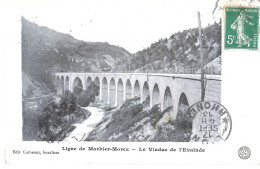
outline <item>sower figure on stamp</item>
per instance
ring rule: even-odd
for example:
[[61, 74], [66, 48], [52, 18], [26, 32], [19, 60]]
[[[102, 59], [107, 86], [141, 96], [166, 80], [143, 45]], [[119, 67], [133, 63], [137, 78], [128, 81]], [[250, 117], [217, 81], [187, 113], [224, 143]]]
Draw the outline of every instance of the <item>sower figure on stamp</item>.
[[251, 17], [253, 16], [246, 15], [243, 10], [242, 12], [241, 10], [240, 14], [231, 26], [231, 30], [232, 29], [237, 31], [237, 39], [236, 43], [238, 44], [238, 47], [242, 47], [242, 45], [248, 45], [249, 48], [250, 44], [251, 41], [253, 40], [250, 38], [246, 35], [245, 36], [244, 30], [244, 26], [245, 22], [250, 25], [255, 25], [248, 20], [249, 19], [253, 18]]

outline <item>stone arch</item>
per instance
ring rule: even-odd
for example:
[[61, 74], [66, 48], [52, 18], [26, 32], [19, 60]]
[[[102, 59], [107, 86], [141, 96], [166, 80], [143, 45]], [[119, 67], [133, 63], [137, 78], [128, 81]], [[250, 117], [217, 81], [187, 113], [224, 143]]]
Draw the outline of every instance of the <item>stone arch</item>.
[[86, 90], [87, 88], [91, 83], [92, 81], [91, 77], [88, 77], [86, 81]]
[[130, 80], [129, 79], [126, 81], [125, 93], [125, 97], [126, 101], [127, 99], [131, 99], [132, 97], [132, 88]]
[[83, 90], [83, 85], [82, 80], [78, 77], [76, 77], [73, 82], [72, 92], [77, 95], [79, 95]]
[[[145, 82], [143, 86], [143, 92], [142, 97], [143, 95], [143, 99], [142, 102], [144, 100], [150, 95], [149, 90], [149, 86], [147, 82]], [[149, 97], [149, 101], [150, 103], [150, 99]]]
[[152, 96], [152, 106], [154, 106], [156, 104], [160, 103], [160, 93], [159, 88], [157, 82], [154, 86]]
[[114, 78], [111, 78], [109, 88], [109, 104], [113, 106], [115, 105], [116, 97], [116, 86]]
[[103, 102], [108, 103], [108, 84], [107, 79], [105, 76], [102, 80], [102, 99], [101, 97], [102, 101]]
[[181, 93], [179, 100], [177, 114], [177, 118], [182, 117], [186, 112], [189, 106], [189, 103], [185, 93]]
[[141, 99], [141, 94], [140, 85], [138, 80], [136, 80], [134, 86], [134, 97], [137, 97], [135, 96], [140, 97], [140, 101]]
[[[99, 91], [100, 89], [100, 81], [98, 77], [97, 76], [94, 80], [95, 84], [99, 87]], [[100, 100], [100, 91], [99, 93], [95, 98], [95, 100], [101, 101]]]
[[118, 80], [117, 93], [117, 105], [120, 106], [123, 104], [124, 98], [124, 88], [122, 79], [121, 78]]
[[173, 103], [172, 94], [169, 87], [167, 85], [167, 88], [165, 90], [164, 97], [163, 106], [163, 110], [167, 108], [168, 107], [173, 106]]
[[65, 81], [65, 91], [70, 90], [69, 87], [69, 78], [70, 77], [66, 76]]
[[60, 82], [62, 94], [63, 94], [65, 89], [64, 82], [64, 76], [61, 76], [61, 78]]

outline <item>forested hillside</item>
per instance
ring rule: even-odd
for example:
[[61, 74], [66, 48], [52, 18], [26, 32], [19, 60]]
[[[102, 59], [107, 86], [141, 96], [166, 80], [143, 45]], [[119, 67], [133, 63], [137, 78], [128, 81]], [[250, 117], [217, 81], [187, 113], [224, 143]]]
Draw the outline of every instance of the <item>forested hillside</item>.
[[[198, 34], [198, 28], [194, 28], [173, 34], [170, 38], [161, 39], [157, 42], [151, 44], [150, 47], [138, 52], [131, 58], [127, 61], [123, 62], [120, 66], [115, 68], [115, 71], [124, 71], [147, 72], [154, 72], [177, 73], [183, 73], [183, 67], [197, 67], [200, 63], [199, 45]], [[222, 56], [221, 55], [221, 25], [217, 23], [213, 24], [214, 25], [209, 25], [205, 28], [202, 29], [202, 36], [204, 56], [205, 60], [205, 65], [216, 59], [219, 61], [218, 57]], [[219, 74], [220, 68], [221, 64], [214, 64], [215, 68], [216, 74]], [[198, 66], [197, 70], [200, 68]]]

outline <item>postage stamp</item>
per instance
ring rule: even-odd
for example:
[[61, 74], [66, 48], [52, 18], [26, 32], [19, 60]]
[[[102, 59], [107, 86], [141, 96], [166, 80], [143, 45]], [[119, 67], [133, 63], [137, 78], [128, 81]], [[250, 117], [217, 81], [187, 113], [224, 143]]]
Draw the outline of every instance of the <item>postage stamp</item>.
[[209, 142], [216, 142], [223, 141], [227, 140], [231, 132], [232, 126], [232, 121], [231, 117], [229, 113], [225, 107], [219, 103], [211, 101], [203, 101], [193, 104], [187, 111], [187, 113], [190, 117], [192, 124], [192, 128], [191, 141], [208, 143]]
[[258, 49], [258, 36], [259, 14], [259, 8], [241, 7], [226, 7], [225, 10], [225, 39], [224, 46], [225, 48], [238, 49]]

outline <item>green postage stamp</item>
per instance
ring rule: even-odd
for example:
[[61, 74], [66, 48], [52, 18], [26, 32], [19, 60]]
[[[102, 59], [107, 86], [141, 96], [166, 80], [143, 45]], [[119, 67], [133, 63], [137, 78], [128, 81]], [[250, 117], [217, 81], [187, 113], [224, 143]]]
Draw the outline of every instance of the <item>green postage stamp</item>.
[[258, 49], [258, 35], [259, 13], [259, 8], [243, 7], [226, 7], [225, 10], [225, 40], [224, 44], [226, 49]]

